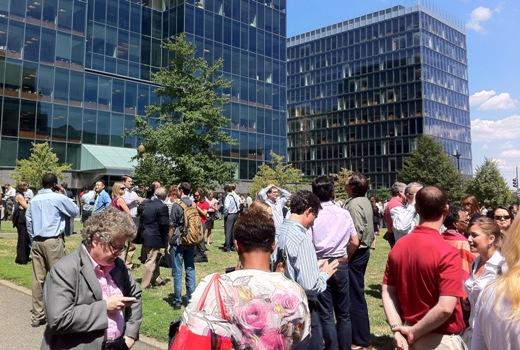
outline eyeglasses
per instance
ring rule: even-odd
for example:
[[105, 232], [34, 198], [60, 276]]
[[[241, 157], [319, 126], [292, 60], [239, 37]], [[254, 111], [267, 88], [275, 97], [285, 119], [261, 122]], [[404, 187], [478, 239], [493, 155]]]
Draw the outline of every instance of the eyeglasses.
[[501, 216], [496, 215], [495, 214], [494, 219], [498, 221], [507, 220], [511, 219], [511, 216], [507, 215]]
[[118, 254], [125, 250], [127, 247], [127, 245], [126, 244], [120, 247], [118, 247], [114, 246], [112, 242], [109, 242], [108, 244], [111, 251], [115, 254], [117, 253]]

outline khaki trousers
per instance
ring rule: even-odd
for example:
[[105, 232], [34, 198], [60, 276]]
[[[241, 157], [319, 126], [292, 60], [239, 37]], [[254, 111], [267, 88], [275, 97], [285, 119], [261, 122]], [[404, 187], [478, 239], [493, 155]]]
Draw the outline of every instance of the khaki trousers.
[[33, 240], [31, 249], [32, 257], [33, 276], [32, 279], [32, 315], [31, 317], [32, 321], [39, 321], [45, 319], [45, 315], [43, 295], [43, 288], [46, 276], [54, 264], [65, 255], [64, 241], [61, 237], [42, 239], [37, 237]]
[[123, 250], [120, 255], [119, 257], [123, 260], [125, 261], [125, 264], [129, 270], [133, 268], [133, 264], [132, 260], [136, 250], [136, 246], [133, 242], [129, 242], [129, 244], [128, 249]]
[[462, 339], [461, 335], [447, 335], [435, 333], [431, 333], [422, 337], [411, 346], [411, 350], [467, 350], [468, 348]]
[[160, 270], [159, 261], [161, 257], [160, 248], [145, 248], [147, 251], [147, 258], [144, 264], [144, 272], [143, 277], [141, 283], [141, 288], [144, 289], [152, 284], [154, 285], [163, 281], [160, 277]]

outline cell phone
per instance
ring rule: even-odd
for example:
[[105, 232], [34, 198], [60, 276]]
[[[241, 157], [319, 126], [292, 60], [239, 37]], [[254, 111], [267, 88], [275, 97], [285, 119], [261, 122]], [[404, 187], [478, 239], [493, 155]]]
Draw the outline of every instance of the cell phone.
[[124, 297], [122, 300], [123, 303], [128, 304], [132, 304], [138, 301], [137, 300], [135, 297], [134, 297]]
[[236, 270], [236, 267], [227, 267], [226, 269], [225, 267], [225, 272], [226, 274], [232, 272]]
[[338, 258], [334, 257], [331, 257], [329, 258], [328, 259], [328, 263], [330, 263]]

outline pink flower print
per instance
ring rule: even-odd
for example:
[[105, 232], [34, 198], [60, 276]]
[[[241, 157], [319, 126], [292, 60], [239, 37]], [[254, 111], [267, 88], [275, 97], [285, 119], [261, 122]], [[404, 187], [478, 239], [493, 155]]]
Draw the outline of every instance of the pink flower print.
[[289, 293], [276, 293], [271, 297], [271, 301], [275, 304], [275, 309], [277, 312], [276, 304], [282, 307], [286, 315], [292, 315], [297, 311], [301, 301], [299, 297], [293, 294]]
[[275, 329], [267, 329], [264, 333], [259, 339], [256, 348], [258, 350], [285, 350], [286, 348], [283, 336]]
[[266, 326], [270, 309], [268, 305], [262, 301], [257, 299], [253, 299], [252, 301], [246, 304], [239, 309], [237, 313], [238, 320], [240, 325], [245, 329], [253, 331], [258, 330], [262, 330]]

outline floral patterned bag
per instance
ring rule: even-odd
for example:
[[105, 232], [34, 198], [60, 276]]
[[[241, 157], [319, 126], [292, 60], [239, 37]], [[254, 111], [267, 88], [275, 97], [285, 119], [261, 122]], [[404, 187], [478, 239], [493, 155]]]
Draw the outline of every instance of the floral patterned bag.
[[[229, 350], [233, 349], [233, 344], [231, 338], [218, 335], [209, 326], [206, 334], [197, 334], [190, 330], [186, 324], [181, 324], [170, 346], [169, 350], [182, 350], [187, 349], [191, 350], [195, 349], [200, 350]], [[202, 311], [204, 308], [208, 294], [213, 287], [218, 300], [222, 320], [227, 320], [227, 315], [220, 291], [219, 282], [220, 284], [220, 274], [215, 274], [212, 279], [205, 289], [198, 303], [196, 311]]]

